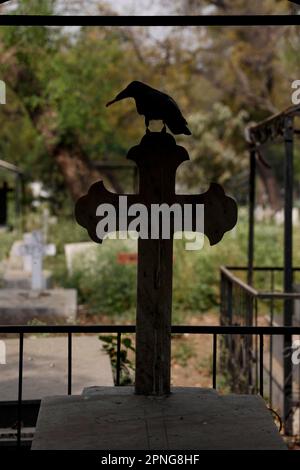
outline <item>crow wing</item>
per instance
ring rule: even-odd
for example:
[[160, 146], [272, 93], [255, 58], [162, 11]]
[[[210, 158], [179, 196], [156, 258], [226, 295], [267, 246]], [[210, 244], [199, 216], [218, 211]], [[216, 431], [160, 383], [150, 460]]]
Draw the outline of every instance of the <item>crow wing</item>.
[[164, 120], [166, 121], [173, 117], [179, 119], [185, 124], [187, 123], [182, 114], [177, 104], [173, 98], [168, 95], [153, 88], [148, 87], [144, 91], [142, 97], [136, 97], [136, 107], [139, 114], [147, 116], [150, 119]]

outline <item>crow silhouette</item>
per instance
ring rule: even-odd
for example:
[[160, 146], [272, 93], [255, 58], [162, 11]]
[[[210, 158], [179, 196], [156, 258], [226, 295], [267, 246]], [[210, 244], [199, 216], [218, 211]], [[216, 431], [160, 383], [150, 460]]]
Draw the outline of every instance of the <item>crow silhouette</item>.
[[191, 133], [187, 126], [187, 122], [183, 116], [177, 104], [170, 96], [139, 81], [133, 81], [111, 101], [106, 104], [107, 107], [116, 102], [126, 98], [134, 98], [136, 103], [137, 112], [141, 115], [145, 115], [145, 124], [148, 133], [149, 131], [149, 124], [151, 120], [162, 120], [164, 125], [162, 130], [166, 133], [166, 124], [173, 134], [180, 134], [191, 135]]

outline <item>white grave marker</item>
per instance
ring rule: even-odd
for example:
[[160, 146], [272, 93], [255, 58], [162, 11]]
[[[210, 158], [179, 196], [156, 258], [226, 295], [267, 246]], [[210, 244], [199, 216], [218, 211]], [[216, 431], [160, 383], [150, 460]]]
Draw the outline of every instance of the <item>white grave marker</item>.
[[19, 255], [23, 257], [24, 263], [24, 270], [32, 273], [32, 283], [31, 288], [34, 290], [40, 290], [45, 288], [45, 282], [43, 276], [43, 268], [42, 264], [44, 256], [54, 256], [56, 252], [55, 244], [44, 245], [42, 233], [39, 231], [33, 231], [32, 233], [24, 234], [24, 242], [19, 248]]

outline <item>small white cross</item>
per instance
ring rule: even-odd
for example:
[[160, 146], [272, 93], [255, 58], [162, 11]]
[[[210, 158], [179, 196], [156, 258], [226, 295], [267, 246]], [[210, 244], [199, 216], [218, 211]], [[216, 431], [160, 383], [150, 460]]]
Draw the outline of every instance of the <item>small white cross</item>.
[[44, 256], [52, 256], [56, 254], [56, 248], [54, 244], [44, 245], [42, 233], [39, 231], [33, 231], [32, 233], [24, 234], [24, 243], [19, 247], [18, 254], [23, 257], [24, 270], [32, 273], [32, 279], [31, 288], [34, 290], [41, 290], [45, 288], [45, 284], [43, 276], [43, 268], [42, 264]]

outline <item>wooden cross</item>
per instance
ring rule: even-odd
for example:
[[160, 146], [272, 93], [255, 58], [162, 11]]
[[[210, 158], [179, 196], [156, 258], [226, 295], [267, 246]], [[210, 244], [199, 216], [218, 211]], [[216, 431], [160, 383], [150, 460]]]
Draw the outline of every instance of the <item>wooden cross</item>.
[[[137, 315], [136, 322], [136, 367], [135, 388], [136, 394], [153, 395], [164, 395], [170, 393], [171, 333], [173, 252], [174, 219], [170, 223], [170, 235], [168, 239], [162, 237], [160, 231], [158, 239], [144, 238], [139, 237], [138, 244]], [[197, 195], [176, 195], [175, 190], [175, 182], [176, 170], [181, 163], [189, 159], [188, 153], [183, 147], [176, 145], [175, 139], [168, 133], [148, 133], [142, 139], [140, 144], [129, 150], [127, 158], [135, 162], [139, 171], [139, 193], [126, 195], [128, 208], [133, 208], [135, 204], [142, 204], [150, 209], [153, 204], [167, 204], [171, 206], [175, 203], [181, 205], [190, 204], [193, 210], [192, 217], [192, 228], [197, 230], [197, 218], [196, 205], [204, 204], [204, 233], [208, 238], [211, 245], [218, 243], [226, 232], [235, 226], [237, 219], [237, 207], [234, 200], [226, 196], [221, 186], [217, 184], [211, 184], [207, 192]], [[98, 243], [102, 243], [102, 237], [97, 234], [97, 225], [102, 216], [97, 216], [98, 205], [111, 204], [115, 209], [117, 217], [116, 226], [107, 230], [126, 230], [134, 218], [131, 214], [128, 218], [126, 227], [120, 211], [120, 195], [106, 190], [102, 181], [92, 185], [88, 193], [77, 201], [75, 209], [75, 216], [78, 223], [86, 228], [92, 240]], [[149, 234], [151, 229], [151, 220], [149, 220]]]

